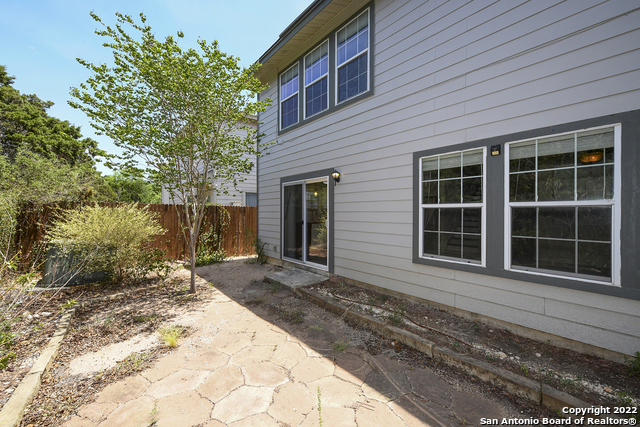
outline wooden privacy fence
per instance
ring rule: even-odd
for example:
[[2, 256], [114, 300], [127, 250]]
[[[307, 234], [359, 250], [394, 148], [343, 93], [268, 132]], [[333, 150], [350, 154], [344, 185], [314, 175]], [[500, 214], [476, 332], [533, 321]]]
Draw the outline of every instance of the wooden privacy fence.
[[[257, 214], [257, 207], [217, 206], [206, 206], [205, 215], [200, 235], [212, 229], [221, 237], [219, 246], [211, 249], [224, 249], [227, 256], [249, 255], [255, 253], [253, 239], [256, 234]], [[41, 250], [46, 231], [46, 227], [50, 225], [55, 216], [56, 211], [67, 209], [77, 208], [81, 203], [59, 203], [61, 204], [26, 205], [22, 208], [18, 218], [18, 228], [15, 238], [15, 248], [21, 255], [23, 263], [27, 263], [34, 253]], [[166, 252], [166, 258], [173, 260], [183, 260], [189, 257], [188, 242], [188, 231], [182, 232], [179, 222], [179, 215], [185, 215], [182, 206], [178, 206], [179, 214], [173, 204], [138, 204], [139, 207], [148, 206], [149, 211], [157, 213], [159, 223], [166, 231], [164, 235], [159, 235], [150, 244], [150, 250], [157, 248]], [[112, 203], [100, 202], [98, 206], [112, 207], [121, 206], [121, 203]]]

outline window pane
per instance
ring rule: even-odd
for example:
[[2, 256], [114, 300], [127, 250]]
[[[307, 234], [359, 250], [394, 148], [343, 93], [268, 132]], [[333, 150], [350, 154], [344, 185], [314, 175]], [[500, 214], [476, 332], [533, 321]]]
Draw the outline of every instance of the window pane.
[[511, 224], [512, 232], [512, 236], [519, 236], [536, 237], [537, 222], [536, 213], [536, 208], [512, 208], [512, 220]]
[[440, 179], [456, 178], [461, 176], [461, 156], [458, 152], [457, 154], [441, 156], [440, 159]]
[[512, 238], [511, 251], [512, 266], [536, 268], [536, 239]]
[[298, 91], [298, 68], [297, 66], [290, 69], [281, 76], [281, 91], [280, 95], [283, 100], [287, 98]]
[[605, 171], [604, 166], [593, 166], [591, 167], [582, 167], [577, 169], [577, 200], [584, 200], [605, 199]]
[[463, 174], [465, 177], [476, 176], [482, 176], [482, 164], [483, 160], [482, 158], [483, 150], [474, 150], [474, 151], [463, 152]]
[[421, 179], [425, 180], [433, 180], [438, 179], [438, 158], [430, 158], [430, 159], [422, 161], [423, 178]]
[[424, 229], [427, 231], [439, 231], [439, 209], [424, 209]]
[[284, 186], [284, 215], [283, 222], [284, 227], [283, 254], [285, 257], [302, 260], [303, 233], [303, 206], [302, 185]]
[[544, 269], [575, 273], [575, 241], [567, 241], [540, 239], [538, 241], [539, 248], [538, 249], [539, 258], [538, 267]]
[[605, 155], [604, 151], [608, 149], [613, 149], [614, 143], [614, 132], [611, 130], [604, 131], [600, 129], [598, 130], [580, 133], [577, 138], [578, 161], [578, 165], [583, 164], [601, 164], [605, 162]]
[[565, 169], [561, 170], [551, 170], [538, 172], [538, 201], [565, 201], [574, 200], [574, 169]]
[[595, 165], [604, 163], [604, 149], [596, 149], [594, 150], [588, 150], [578, 151], [577, 156], [578, 161], [577, 164], [578, 166], [585, 165]]
[[327, 109], [328, 105], [327, 76], [307, 88], [306, 91], [306, 116], [308, 117]]
[[461, 225], [462, 227], [462, 209], [440, 209], [440, 230], [450, 232], [461, 232], [462, 230]]
[[538, 236], [541, 237], [571, 239], [575, 239], [575, 208], [571, 207], [567, 208], [562, 207], [560, 208], [539, 208], [538, 217]]
[[602, 243], [578, 242], [578, 273], [606, 277], [611, 277], [611, 245]]
[[337, 65], [339, 66], [352, 58], [364, 50], [368, 48], [368, 11], [365, 11], [357, 18], [352, 21], [336, 33], [338, 46], [337, 47]]
[[605, 166], [605, 199], [613, 199], [614, 195], [613, 184], [614, 186], [614, 179], [613, 174], [614, 170], [614, 166]]
[[462, 249], [461, 245], [462, 241], [462, 235], [458, 233], [440, 233], [440, 255], [445, 256], [457, 258], [461, 258]]
[[529, 171], [535, 169], [535, 141], [531, 142], [528, 142], [516, 144], [512, 144], [509, 149], [510, 167], [510, 172]]
[[529, 173], [510, 174], [509, 178], [510, 183], [509, 186], [510, 194], [509, 199], [511, 202], [530, 201], [535, 201], [535, 172]]
[[438, 182], [436, 181], [423, 182], [423, 199], [422, 204], [438, 204]]
[[481, 260], [481, 241], [480, 236], [463, 234], [463, 249], [462, 258], [467, 259], [479, 261]]
[[611, 240], [612, 212], [611, 207], [578, 207], [578, 240], [592, 240], [610, 242]]
[[457, 179], [452, 180], [440, 181], [440, 203], [461, 203], [461, 180]]
[[428, 254], [434, 255], [438, 255], [438, 236], [439, 236], [437, 232], [424, 232], [423, 249], [423, 253]]
[[294, 95], [294, 96], [283, 102], [281, 107], [282, 121], [282, 127], [283, 129], [298, 122], [298, 95]]
[[338, 102], [343, 101], [367, 90], [367, 60], [368, 56], [366, 53], [361, 56], [341, 67], [338, 71]]
[[573, 135], [572, 137], [563, 136], [561, 137], [547, 138], [538, 142], [538, 170], [574, 166], [574, 156], [575, 144]]
[[480, 234], [481, 232], [481, 223], [482, 219], [481, 214], [481, 209], [463, 209], [463, 231], [466, 235], [467, 233]]
[[463, 203], [471, 203], [482, 202], [482, 178], [468, 178], [463, 180]]
[[304, 225], [307, 236], [306, 261], [327, 266], [327, 226], [328, 222], [327, 209], [327, 180], [322, 182], [310, 183], [306, 184], [306, 221]]

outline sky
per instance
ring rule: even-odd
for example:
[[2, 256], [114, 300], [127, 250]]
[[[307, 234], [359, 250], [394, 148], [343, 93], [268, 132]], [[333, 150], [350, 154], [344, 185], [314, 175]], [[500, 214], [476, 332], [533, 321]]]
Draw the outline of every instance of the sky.
[[[81, 135], [97, 140], [100, 148], [110, 153], [120, 153], [118, 149], [108, 137], [95, 135], [85, 114], [68, 106], [70, 87], [76, 87], [90, 76], [90, 72], [77, 62], [75, 58], [82, 58], [95, 64], [111, 62], [112, 50], [101, 46], [107, 39], [93, 33], [101, 25], [92, 19], [89, 12], [93, 11], [109, 26], [116, 26], [115, 11], [136, 17], [143, 12], [158, 40], [182, 30], [185, 37], [179, 42], [182, 48], [197, 47], [198, 37], [208, 41], [218, 40], [221, 50], [239, 58], [241, 65], [247, 66], [256, 61], [277, 39], [280, 34], [313, 0], [20, 0], [0, 0], [0, 65], [6, 65], [9, 76], [15, 76], [14, 87], [23, 94], [35, 94], [41, 99], [54, 102], [48, 114], [81, 127]], [[113, 172], [99, 163], [98, 168], [105, 176]]]

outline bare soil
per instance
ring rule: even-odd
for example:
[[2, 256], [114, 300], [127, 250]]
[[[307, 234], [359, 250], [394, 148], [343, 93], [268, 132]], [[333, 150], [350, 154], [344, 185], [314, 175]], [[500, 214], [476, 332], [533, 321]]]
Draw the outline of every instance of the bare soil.
[[622, 364], [522, 337], [503, 329], [485, 325], [480, 321], [469, 320], [429, 306], [389, 296], [363, 288], [327, 281], [319, 285], [305, 288], [312, 292], [333, 298], [353, 311], [373, 316], [425, 338], [441, 346], [488, 362], [517, 374], [551, 386], [595, 405], [611, 406], [635, 406], [640, 408], [640, 376], [630, 370], [631, 357], [628, 364]]
[[[22, 378], [29, 370], [57, 327], [61, 306], [71, 300], [81, 303], [97, 297], [128, 291], [137, 291], [115, 299], [94, 303], [78, 308], [52, 368], [45, 376], [40, 391], [26, 413], [21, 426], [59, 426], [82, 406], [92, 402], [97, 394], [107, 385], [150, 367], [155, 360], [172, 351], [160, 339], [123, 359], [113, 356], [113, 365], [96, 371], [89, 365], [84, 372], [71, 376], [69, 366], [84, 356], [100, 351], [101, 357], [107, 357], [110, 346], [140, 336], [155, 335], [162, 324], [181, 324], [189, 334], [189, 317], [205, 308], [217, 288], [228, 294], [231, 287], [246, 282], [247, 269], [259, 267], [242, 261], [229, 263], [229, 268], [215, 269], [215, 277], [203, 267], [203, 276], [209, 280], [197, 279], [197, 295], [188, 294], [189, 271], [177, 268], [167, 279], [151, 278], [142, 283], [101, 284], [85, 285], [42, 294], [41, 304], [24, 311], [29, 333], [21, 336], [12, 349], [17, 356], [0, 374], [0, 407], [6, 403]], [[516, 373], [550, 385], [596, 405], [619, 406], [638, 406], [640, 399], [640, 377], [629, 375], [627, 366], [516, 336], [506, 331], [461, 318], [440, 310], [355, 287], [327, 282], [308, 290], [333, 297], [353, 310], [376, 316], [451, 349], [483, 359]], [[353, 330], [360, 334], [349, 341], [375, 355], [382, 353], [415, 366], [430, 366], [445, 378], [509, 401], [523, 413], [533, 417], [549, 417], [545, 409], [508, 395], [502, 391], [444, 366], [440, 366], [426, 355], [387, 338], [355, 326]], [[240, 301], [253, 310], [266, 310], [275, 313], [281, 321], [296, 325], [310, 310], [308, 302], [292, 296], [275, 298], [269, 303], [244, 295]], [[276, 270], [275, 266], [260, 266], [266, 272]], [[255, 281], [253, 287], [270, 286]], [[425, 328], [417, 326], [406, 319], [411, 319]]]

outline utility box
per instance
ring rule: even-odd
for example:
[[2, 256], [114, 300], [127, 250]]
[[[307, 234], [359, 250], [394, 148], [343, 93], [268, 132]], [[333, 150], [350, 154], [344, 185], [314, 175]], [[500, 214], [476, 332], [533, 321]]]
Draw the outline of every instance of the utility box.
[[83, 258], [76, 253], [65, 253], [62, 249], [55, 245], [51, 245], [47, 252], [47, 259], [45, 263], [44, 272], [42, 281], [37, 285], [40, 287], [53, 287], [72, 286], [104, 281], [109, 277], [107, 273], [103, 271], [97, 271], [86, 273], [78, 271]]

